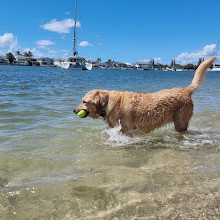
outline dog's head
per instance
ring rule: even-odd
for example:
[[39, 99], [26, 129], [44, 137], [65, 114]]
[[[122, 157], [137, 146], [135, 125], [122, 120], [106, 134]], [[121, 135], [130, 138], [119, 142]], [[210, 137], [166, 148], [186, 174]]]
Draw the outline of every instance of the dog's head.
[[85, 114], [84, 118], [88, 116], [95, 119], [100, 117], [106, 109], [108, 103], [109, 93], [107, 90], [96, 90], [98, 89], [90, 91], [82, 98], [82, 102], [75, 110], [74, 108], [74, 113], [76, 113], [76, 115], [79, 111], [84, 110], [86, 111], [86, 116]]

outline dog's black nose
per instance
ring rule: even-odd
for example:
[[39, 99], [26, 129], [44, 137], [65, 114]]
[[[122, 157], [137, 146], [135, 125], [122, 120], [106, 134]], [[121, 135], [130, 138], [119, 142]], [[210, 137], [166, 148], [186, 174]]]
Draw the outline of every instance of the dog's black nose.
[[75, 109], [72, 111], [76, 114], [77, 114], [76, 109]]

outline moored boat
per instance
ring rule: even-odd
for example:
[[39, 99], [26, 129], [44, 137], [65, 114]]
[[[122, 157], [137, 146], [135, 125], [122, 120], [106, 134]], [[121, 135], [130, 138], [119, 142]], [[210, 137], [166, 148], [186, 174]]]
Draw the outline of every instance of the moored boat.
[[73, 56], [69, 57], [65, 62], [61, 63], [61, 68], [66, 70], [70, 69], [75, 70], [91, 70], [92, 68], [92, 64], [88, 63], [85, 59], [86, 58], [78, 56], [78, 53], [76, 49], [76, 20], [77, 4], [77, 0], [75, 0], [75, 13], [74, 30], [74, 43], [73, 52]]
[[61, 68], [65, 69], [65, 70], [69, 69], [82, 70], [91, 70], [92, 68], [92, 64], [91, 64], [87, 62], [86, 62], [85, 58], [77, 56], [71, 56], [73, 57], [69, 57], [65, 62], [61, 63]]

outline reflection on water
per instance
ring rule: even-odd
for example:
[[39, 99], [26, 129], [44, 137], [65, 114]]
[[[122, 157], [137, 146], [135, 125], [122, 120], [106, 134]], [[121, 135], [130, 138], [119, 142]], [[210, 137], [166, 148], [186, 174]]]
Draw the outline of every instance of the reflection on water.
[[[172, 124], [149, 134], [137, 134], [125, 135], [120, 132], [120, 126], [110, 129], [101, 120], [81, 119], [72, 114], [72, 110], [79, 102], [85, 92], [92, 88], [99, 88], [99, 84], [105, 89], [115, 89], [141, 91], [148, 86], [149, 90], [177, 85], [187, 84], [192, 78], [191, 73], [182, 73], [173, 75], [171, 73], [155, 72], [155, 75], [142, 71], [138, 75], [136, 71], [118, 72], [92, 71], [81, 81], [71, 72], [50, 68], [33, 68], [30, 73], [30, 68], [6, 67], [0, 82], [1, 89], [0, 98], [0, 215], [2, 220], [15, 219], [61, 219], [65, 220], [80, 219], [204, 219], [219, 219], [220, 213], [220, 149], [219, 76], [208, 75], [202, 89], [195, 93], [195, 113], [190, 124], [189, 131], [183, 134], [175, 133]], [[158, 76], [166, 81], [158, 80]]]

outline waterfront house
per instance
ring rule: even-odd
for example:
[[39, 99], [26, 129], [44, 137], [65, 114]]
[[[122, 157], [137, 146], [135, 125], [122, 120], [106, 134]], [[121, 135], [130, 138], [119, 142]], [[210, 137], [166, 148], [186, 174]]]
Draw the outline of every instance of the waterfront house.
[[48, 57], [45, 57], [41, 58], [37, 60], [40, 64], [40, 66], [54, 66], [54, 59]]
[[65, 62], [65, 60], [63, 59], [55, 59], [54, 62], [54, 66], [57, 67], [61, 67], [61, 63]]
[[0, 55], [0, 65], [4, 65], [9, 64], [9, 60], [4, 57], [6, 56]]
[[24, 55], [20, 54], [16, 59], [16, 61], [15, 59], [13, 63], [14, 65], [27, 66], [28, 64], [27, 59]]
[[93, 64], [93, 69], [105, 69], [106, 68], [106, 64], [104, 63], [98, 62], [100, 63], [94, 62], [93, 62], [92, 66]]
[[128, 63], [118, 63], [119, 68], [122, 69], [128, 69], [132, 68], [132, 64]]

